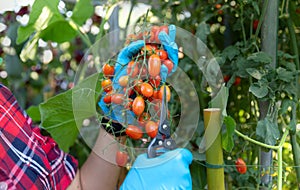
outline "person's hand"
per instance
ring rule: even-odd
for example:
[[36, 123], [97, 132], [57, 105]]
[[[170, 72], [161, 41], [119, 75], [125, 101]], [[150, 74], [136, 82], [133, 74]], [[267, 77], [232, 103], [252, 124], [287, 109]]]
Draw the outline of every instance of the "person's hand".
[[189, 167], [192, 161], [192, 156], [191, 152], [186, 149], [179, 148], [174, 150], [167, 152], [157, 157], [153, 158], [148, 158], [146, 154], [139, 155], [133, 165], [123, 183], [120, 190], [154, 190], [176, 190], [183, 189], [188, 190], [192, 189], [192, 182]]
[[159, 33], [158, 37], [163, 46], [163, 48], [167, 51], [169, 59], [173, 62], [173, 67], [172, 71], [168, 74], [168, 68], [163, 64], [162, 63], [160, 75], [163, 82], [165, 82], [167, 77], [176, 71], [178, 64], [178, 47], [176, 43], [175, 42], [176, 33], [176, 29], [175, 25], [171, 25], [167, 28], [169, 28], [169, 34], [167, 34], [163, 31]]

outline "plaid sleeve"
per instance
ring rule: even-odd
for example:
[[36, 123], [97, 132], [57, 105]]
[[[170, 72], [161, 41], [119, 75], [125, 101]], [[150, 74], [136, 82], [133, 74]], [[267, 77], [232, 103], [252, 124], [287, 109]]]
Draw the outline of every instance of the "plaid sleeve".
[[52, 189], [66, 189], [69, 185], [75, 176], [78, 164], [76, 159], [60, 150], [52, 138], [41, 135], [39, 127], [33, 126], [32, 121], [19, 106], [15, 98], [7, 88], [0, 84], [0, 180], [1, 184], [7, 185], [8, 189]]

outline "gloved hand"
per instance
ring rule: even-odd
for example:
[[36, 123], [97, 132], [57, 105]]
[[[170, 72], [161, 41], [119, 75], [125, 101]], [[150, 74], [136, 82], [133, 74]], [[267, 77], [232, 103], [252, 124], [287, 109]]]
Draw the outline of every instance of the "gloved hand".
[[176, 43], [175, 42], [176, 33], [176, 29], [175, 25], [171, 25], [167, 28], [169, 28], [169, 35], [167, 34], [163, 31], [159, 33], [158, 37], [160, 40], [162, 44], [164, 49], [167, 51], [169, 59], [173, 62], [174, 65], [172, 70], [168, 75], [168, 70], [166, 66], [162, 64], [160, 74], [162, 81], [165, 82], [167, 77], [176, 71], [178, 64], [178, 47]]
[[179, 148], [174, 150], [167, 152], [157, 157], [153, 158], [148, 158], [146, 154], [139, 155], [133, 165], [123, 183], [120, 190], [178, 190], [192, 190], [192, 182], [189, 167], [192, 161], [192, 156], [191, 152], [186, 149]]

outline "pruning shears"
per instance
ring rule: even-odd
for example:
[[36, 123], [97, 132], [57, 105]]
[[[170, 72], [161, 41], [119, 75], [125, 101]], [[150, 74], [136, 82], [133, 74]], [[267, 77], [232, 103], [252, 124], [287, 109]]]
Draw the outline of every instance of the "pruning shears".
[[168, 150], [172, 150], [176, 148], [177, 147], [175, 142], [171, 137], [171, 132], [170, 123], [167, 117], [168, 117], [166, 92], [166, 88], [164, 85], [163, 94], [161, 107], [160, 114], [160, 120], [158, 128], [158, 132], [154, 139], [151, 141], [148, 147], [148, 151], [147, 152], [148, 158], [153, 158], [157, 156], [162, 154]]

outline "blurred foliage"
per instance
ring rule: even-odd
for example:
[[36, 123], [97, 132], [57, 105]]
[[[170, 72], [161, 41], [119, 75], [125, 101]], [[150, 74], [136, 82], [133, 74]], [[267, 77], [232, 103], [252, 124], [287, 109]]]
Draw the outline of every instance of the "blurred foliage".
[[[220, 64], [229, 93], [227, 108], [227, 113], [236, 122], [229, 120], [223, 130], [230, 132], [223, 134], [224, 138], [231, 139], [226, 141], [224, 155], [225, 160], [226, 184], [229, 189], [245, 188], [252, 189], [256, 188], [260, 185], [259, 160], [259, 147], [244, 140], [236, 135], [232, 135], [232, 125], [249, 137], [275, 144], [284, 129], [283, 123], [287, 123], [289, 127], [297, 136], [298, 146], [300, 142], [300, 131], [296, 129], [296, 124], [300, 124], [299, 96], [300, 92], [299, 87], [299, 52], [295, 52], [291, 47], [294, 42], [299, 50], [300, 4], [297, 0], [282, 0], [279, 8], [278, 55], [278, 66], [275, 70], [267, 67], [271, 60], [267, 55], [261, 52], [260, 26], [262, 21], [262, 1], [248, 0], [213, 0], [201, 1], [183, 0], [177, 1], [149, 0], [148, 5], [152, 5], [147, 21], [151, 23], [171, 23], [188, 31], [202, 40], [212, 52]], [[118, 20], [133, 25], [134, 20], [143, 21], [146, 11], [137, 18], [124, 18], [124, 6], [116, 1], [109, 1], [104, 4], [96, 1], [80, 0], [75, 4], [70, 1], [48, 0], [36, 0], [33, 6], [20, 7], [14, 11], [7, 11], [0, 15], [0, 82], [9, 87], [13, 92], [21, 105], [33, 118], [36, 123], [40, 124], [38, 105], [59, 94], [73, 88], [76, 70], [89, 46], [102, 36], [115, 28], [114, 23]], [[193, 189], [204, 189], [206, 184], [204, 161], [205, 157], [198, 150], [203, 132], [203, 124], [201, 120], [198, 129], [188, 147], [193, 152], [194, 160], [191, 169], [193, 180]], [[210, 99], [202, 75], [199, 71], [197, 65], [187, 57], [183, 57], [178, 64], [189, 76], [195, 85], [199, 98], [201, 109], [206, 108]], [[297, 189], [297, 178], [295, 170], [291, 144], [286, 142], [284, 146], [284, 189]], [[71, 142], [70, 153], [79, 159], [80, 165], [84, 162], [90, 151], [82, 138], [79, 137]], [[258, 100], [271, 100], [275, 108], [271, 119], [267, 121], [259, 121]], [[234, 160], [239, 157], [243, 157], [248, 166], [248, 172], [242, 176], [235, 169]], [[134, 4], [127, 4], [132, 14], [138, 10], [132, 7], [142, 5], [136, 1], [130, 1]], [[291, 31], [288, 25], [287, 19], [291, 19], [293, 32], [297, 39], [291, 37]], [[276, 179], [276, 155], [271, 173]], [[112, 14], [113, 10], [119, 11], [119, 18]], [[268, 128], [257, 130], [259, 126]], [[69, 136], [66, 131], [62, 136]], [[267, 136], [270, 132], [274, 136]]]

